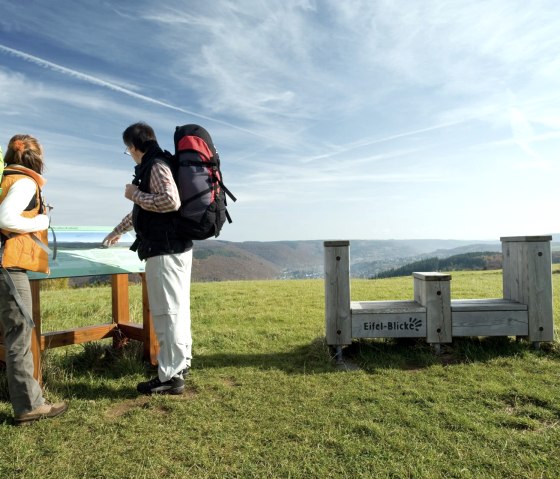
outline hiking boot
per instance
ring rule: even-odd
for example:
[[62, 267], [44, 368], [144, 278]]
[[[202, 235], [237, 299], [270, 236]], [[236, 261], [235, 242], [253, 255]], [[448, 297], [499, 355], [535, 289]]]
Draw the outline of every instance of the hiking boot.
[[143, 394], [165, 394], [178, 395], [183, 393], [184, 389], [184, 381], [180, 376], [176, 376], [165, 382], [160, 381], [158, 377], [156, 377], [146, 382], [142, 382], [137, 385], [137, 391]]
[[15, 416], [15, 423], [18, 425], [28, 424], [41, 419], [46, 418], [52, 418], [57, 416], [63, 413], [67, 410], [68, 406], [66, 402], [60, 402], [52, 404], [46, 400], [43, 405], [27, 413]]

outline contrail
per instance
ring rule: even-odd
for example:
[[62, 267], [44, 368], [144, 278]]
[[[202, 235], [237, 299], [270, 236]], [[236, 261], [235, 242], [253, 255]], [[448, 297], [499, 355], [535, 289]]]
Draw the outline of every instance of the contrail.
[[9, 54], [53, 71], [61, 73], [84, 82], [99, 86], [128, 96], [134, 98], [166, 108], [227, 126], [252, 135], [272, 141], [277, 142], [277, 140], [219, 119], [214, 118], [155, 99], [145, 95], [140, 94], [128, 89], [102, 79], [77, 71], [9, 47], [0, 44], [0, 50]]
[[456, 121], [440, 124], [405, 132], [400, 133], [380, 138], [367, 138], [338, 148], [331, 152], [306, 158], [302, 160], [302, 163], [308, 163], [314, 161], [331, 157], [339, 154], [344, 153], [360, 148], [401, 138], [435, 130], [446, 128], [466, 122], [466, 119], [462, 119]]

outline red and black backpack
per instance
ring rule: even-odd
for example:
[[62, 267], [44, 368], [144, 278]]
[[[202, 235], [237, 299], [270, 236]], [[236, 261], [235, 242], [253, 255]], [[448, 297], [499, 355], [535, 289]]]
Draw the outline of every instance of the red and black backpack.
[[181, 201], [177, 231], [185, 239], [200, 240], [218, 236], [226, 220], [231, 224], [232, 220], [227, 210], [226, 194], [235, 202], [236, 199], [223, 183], [223, 178], [220, 168], [220, 160], [209, 133], [201, 126], [194, 124], [190, 124], [177, 127], [174, 135], [176, 180]]

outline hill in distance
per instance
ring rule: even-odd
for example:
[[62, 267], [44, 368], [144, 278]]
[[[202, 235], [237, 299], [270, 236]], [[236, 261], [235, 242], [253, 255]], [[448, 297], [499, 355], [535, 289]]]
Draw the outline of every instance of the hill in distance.
[[[219, 240], [195, 241], [193, 267], [193, 281], [255, 280], [272, 279], [320, 278], [323, 276], [324, 252], [324, 240], [256, 242], [231, 242]], [[465, 240], [441, 240], [437, 239], [417, 240], [350, 240], [351, 275], [355, 277], [372, 277], [382, 272], [432, 257], [443, 258], [470, 253], [501, 253], [501, 244], [499, 240], [493, 242]], [[560, 243], [553, 243], [553, 250], [560, 249]], [[560, 239], [560, 235], [553, 236]]]

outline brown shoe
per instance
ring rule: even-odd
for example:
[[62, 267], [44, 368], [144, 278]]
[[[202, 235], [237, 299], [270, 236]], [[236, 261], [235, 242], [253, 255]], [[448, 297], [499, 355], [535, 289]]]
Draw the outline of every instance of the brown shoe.
[[63, 413], [67, 410], [68, 406], [66, 402], [60, 402], [53, 404], [46, 401], [43, 405], [27, 413], [21, 415], [15, 416], [15, 422], [17, 425], [26, 424], [45, 418], [50, 418], [55, 417]]

